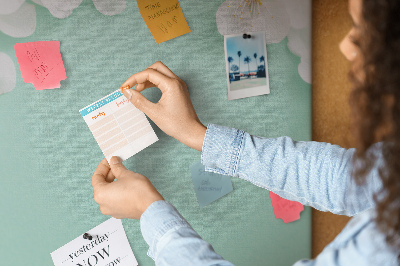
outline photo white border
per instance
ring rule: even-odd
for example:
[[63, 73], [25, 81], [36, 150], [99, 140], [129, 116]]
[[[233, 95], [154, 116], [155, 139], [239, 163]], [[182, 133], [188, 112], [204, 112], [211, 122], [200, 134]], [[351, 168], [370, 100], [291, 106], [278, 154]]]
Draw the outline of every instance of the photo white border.
[[227, 80], [228, 96], [228, 100], [232, 100], [250, 97], [268, 94], [270, 93], [268, 68], [267, 53], [265, 39], [265, 32], [246, 32], [246, 34], [263, 34], [262, 40], [264, 49], [265, 59], [266, 84], [265, 86], [254, 87], [242, 89], [234, 91], [230, 91], [229, 72], [229, 66], [228, 59], [226, 42], [228, 37], [234, 37], [243, 36], [243, 34], [224, 35], [224, 49], [225, 53], [226, 73]]

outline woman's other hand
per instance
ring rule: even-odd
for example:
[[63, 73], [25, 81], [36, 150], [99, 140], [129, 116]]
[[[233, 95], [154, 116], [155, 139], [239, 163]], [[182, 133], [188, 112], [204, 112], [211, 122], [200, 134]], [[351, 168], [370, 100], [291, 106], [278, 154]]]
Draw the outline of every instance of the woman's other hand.
[[100, 205], [100, 209], [103, 214], [112, 216], [119, 219], [126, 218], [139, 219], [145, 210], [155, 201], [164, 200], [160, 193], [155, 188], [152, 184], [149, 179], [142, 175], [126, 169], [119, 157], [112, 157], [109, 165], [106, 159], [102, 160], [95, 171], [92, 177], [92, 184], [94, 192], [94, 200]]

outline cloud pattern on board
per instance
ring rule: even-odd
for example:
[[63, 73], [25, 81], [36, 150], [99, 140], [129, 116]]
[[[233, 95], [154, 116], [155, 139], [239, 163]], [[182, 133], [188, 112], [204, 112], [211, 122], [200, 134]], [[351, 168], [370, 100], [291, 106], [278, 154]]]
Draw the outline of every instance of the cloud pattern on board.
[[241, 1], [235, 0], [227, 0], [221, 4], [217, 11], [216, 16], [217, 30], [223, 35], [239, 34], [243, 33], [265, 31], [266, 44], [279, 43], [286, 37], [288, 38], [288, 47], [291, 52], [301, 58], [298, 70], [300, 77], [306, 82], [311, 84], [311, 0], [284, 0], [280, 1], [274, 0]]

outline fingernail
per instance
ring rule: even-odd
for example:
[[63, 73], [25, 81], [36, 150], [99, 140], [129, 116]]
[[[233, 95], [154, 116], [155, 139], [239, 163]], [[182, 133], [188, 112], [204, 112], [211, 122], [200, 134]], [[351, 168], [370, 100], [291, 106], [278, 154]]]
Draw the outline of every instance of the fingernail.
[[123, 93], [126, 97], [127, 98], [130, 100], [132, 96], [132, 94], [133, 94], [131, 89], [127, 89], [123, 91]]
[[110, 159], [110, 164], [117, 164], [122, 163], [122, 161], [120, 157], [114, 156]]

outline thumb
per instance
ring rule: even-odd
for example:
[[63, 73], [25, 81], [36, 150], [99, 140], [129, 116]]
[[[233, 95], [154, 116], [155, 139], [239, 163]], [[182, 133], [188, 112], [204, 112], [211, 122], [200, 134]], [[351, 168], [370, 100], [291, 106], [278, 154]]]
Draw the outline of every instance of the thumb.
[[148, 115], [154, 104], [154, 103], [151, 102], [146, 98], [139, 92], [135, 90], [131, 89], [124, 89], [123, 92], [124, 96], [128, 99], [129, 99], [132, 104], [141, 111]]
[[117, 179], [121, 177], [123, 173], [123, 172], [127, 171], [127, 170], [123, 164], [121, 158], [117, 157], [118, 156], [113, 156], [110, 160], [110, 167], [112, 172]]

